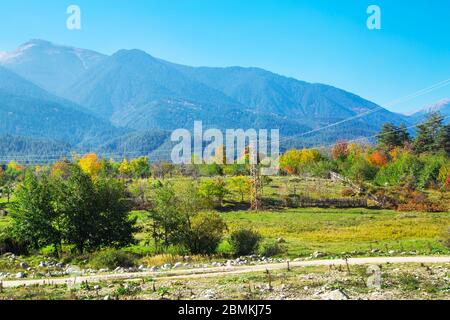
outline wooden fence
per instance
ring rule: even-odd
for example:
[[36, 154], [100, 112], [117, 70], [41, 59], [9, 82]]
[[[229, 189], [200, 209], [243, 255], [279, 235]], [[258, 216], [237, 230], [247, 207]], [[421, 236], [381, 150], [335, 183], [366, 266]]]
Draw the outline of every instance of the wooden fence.
[[368, 203], [367, 198], [338, 198], [334, 199], [324, 198], [318, 199], [302, 196], [293, 195], [284, 200], [284, 205], [293, 208], [305, 208], [309, 207], [330, 208], [368, 208]]

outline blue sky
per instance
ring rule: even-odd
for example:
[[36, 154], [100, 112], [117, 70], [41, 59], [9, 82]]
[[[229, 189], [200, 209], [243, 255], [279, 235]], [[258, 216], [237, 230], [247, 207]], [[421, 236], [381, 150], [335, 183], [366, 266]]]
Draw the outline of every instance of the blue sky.
[[[307, 81], [330, 84], [355, 93], [398, 112], [404, 112], [420, 108], [433, 102], [450, 96], [450, 85], [398, 105], [386, 105], [387, 103], [446, 79], [450, 78], [450, 0], [419, 1], [393, 0], [208, 0], [58, 0], [5, 0], [0, 3], [0, 50], [7, 51], [32, 38], [40, 38], [63, 44], [92, 49], [109, 54], [121, 49], [139, 48], [155, 56], [174, 62], [198, 66], [256, 66], [281, 74]], [[78, 31], [66, 30], [66, 8], [72, 4], [80, 5], [82, 13], [82, 29]], [[366, 26], [366, 9], [371, 3], [381, 7], [382, 30], [368, 30]]]

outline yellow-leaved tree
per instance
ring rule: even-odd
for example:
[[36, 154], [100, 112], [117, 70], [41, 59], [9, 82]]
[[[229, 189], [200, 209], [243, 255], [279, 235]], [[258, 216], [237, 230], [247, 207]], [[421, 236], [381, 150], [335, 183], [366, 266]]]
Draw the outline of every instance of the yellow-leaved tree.
[[90, 153], [85, 155], [79, 160], [79, 165], [81, 169], [92, 177], [95, 177], [99, 173], [102, 168], [102, 165], [100, 160], [96, 154], [94, 153]]

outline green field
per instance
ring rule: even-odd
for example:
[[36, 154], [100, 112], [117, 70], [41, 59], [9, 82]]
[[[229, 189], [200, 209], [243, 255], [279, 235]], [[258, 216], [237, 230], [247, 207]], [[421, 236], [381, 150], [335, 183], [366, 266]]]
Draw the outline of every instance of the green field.
[[[450, 252], [440, 241], [443, 231], [450, 226], [450, 213], [401, 213], [389, 210], [349, 209], [330, 209], [308, 208], [306, 209], [288, 209], [276, 211], [263, 211], [256, 213], [244, 211], [221, 213], [229, 228], [229, 232], [241, 228], [251, 228], [261, 233], [266, 243], [272, 243], [282, 237], [286, 242], [282, 244], [286, 248], [286, 253], [281, 255], [292, 257], [307, 256], [317, 251], [323, 252], [330, 256], [350, 255], [354, 256], [377, 255], [387, 254], [393, 249], [398, 256], [403, 252], [408, 255], [413, 251], [418, 254], [441, 254]], [[138, 225], [145, 226], [148, 222], [145, 212], [134, 212], [133, 215], [138, 217]], [[144, 241], [139, 245], [133, 246], [132, 250], [136, 252], [152, 252], [152, 248], [144, 246]], [[225, 239], [220, 247], [223, 253], [227, 251], [228, 243]], [[146, 239], [146, 233], [140, 233], [135, 236], [140, 240]]]
[[[308, 256], [317, 251], [333, 256], [351, 255], [355, 256], [393, 254], [399, 255], [414, 252], [418, 254], [441, 254], [450, 252], [441, 242], [442, 234], [450, 225], [450, 212], [442, 213], [429, 213], [415, 212], [403, 213], [389, 210], [304, 208], [254, 212], [248, 211], [235, 211], [233, 207], [220, 212], [228, 226], [228, 233], [239, 228], [251, 228], [259, 232], [264, 238], [264, 243], [273, 243], [280, 238], [284, 239], [282, 246], [285, 250], [280, 256], [299, 257]], [[264, 187], [263, 195], [265, 199], [280, 199], [280, 193], [284, 192], [316, 198], [326, 197], [331, 198], [341, 198], [345, 186], [322, 179], [300, 179], [293, 177], [273, 177], [271, 182]], [[150, 236], [148, 212], [134, 210], [131, 215], [138, 218], [137, 222], [141, 229], [135, 236], [139, 243], [124, 249], [144, 256], [155, 254]], [[219, 248], [218, 257], [231, 252], [226, 236]], [[10, 223], [10, 218], [0, 216], [0, 231]], [[232, 202], [240, 200], [239, 195], [231, 193], [224, 199]], [[173, 183], [178, 186], [188, 181], [188, 179], [172, 179]], [[170, 254], [184, 254], [177, 247], [167, 253]], [[0, 207], [6, 207], [6, 199], [0, 199]]]
[[352, 209], [291, 209], [282, 211], [253, 213], [244, 212], [228, 213], [223, 215], [230, 228], [248, 227], [257, 230], [267, 239], [285, 238], [289, 256], [307, 255], [315, 251], [320, 251], [331, 254], [349, 253], [353, 251], [360, 251], [363, 255], [374, 249], [386, 252], [393, 250], [403, 252], [416, 251], [429, 254], [430, 253], [449, 252], [439, 241], [442, 233], [450, 224], [450, 213], [399, 213], [394, 211], [384, 210]]

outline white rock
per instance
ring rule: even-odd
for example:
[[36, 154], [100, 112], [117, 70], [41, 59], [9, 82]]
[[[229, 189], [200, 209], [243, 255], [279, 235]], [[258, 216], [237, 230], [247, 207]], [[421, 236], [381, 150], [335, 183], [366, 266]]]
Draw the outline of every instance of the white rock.
[[322, 252], [317, 251], [313, 253], [312, 256], [314, 258], [318, 258], [326, 256], [326, 254]]
[[350, 298], [341, 290], [338, 289], [324, 294], [322, 296], [323, 301], [324, 300], [347, 300]]

